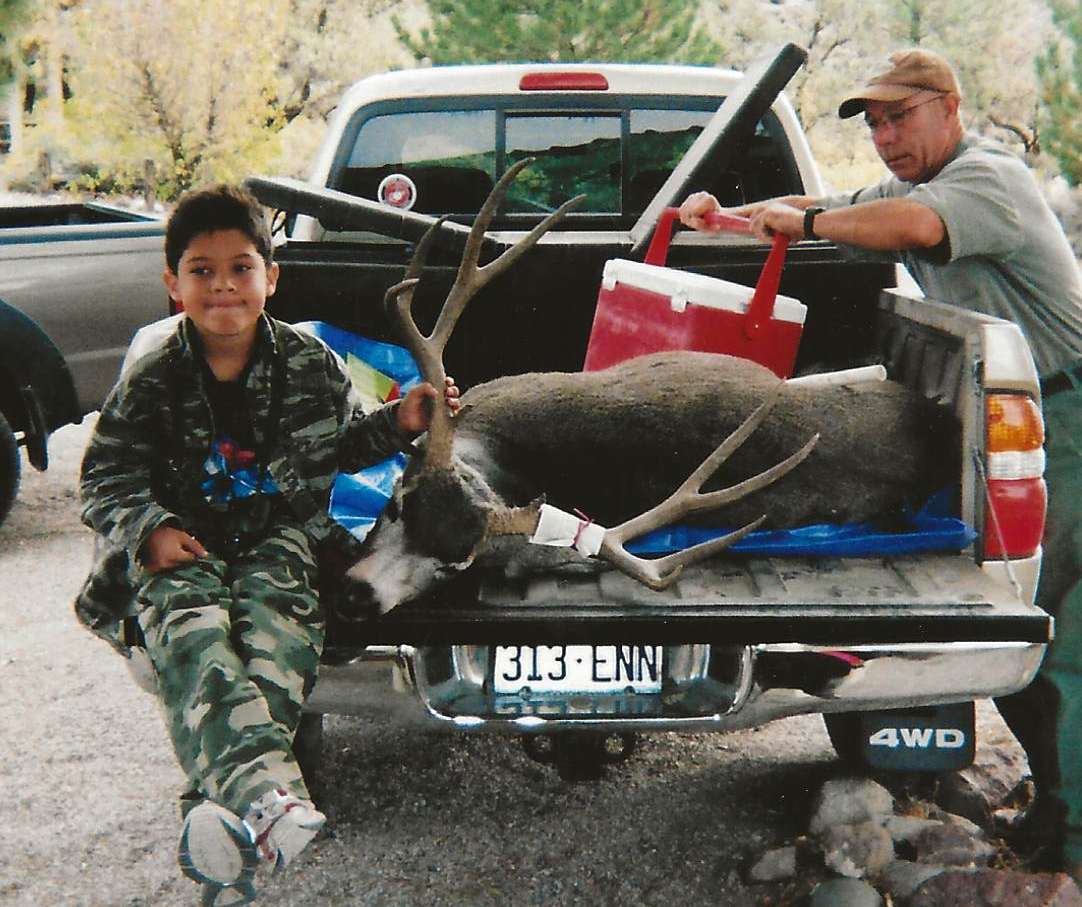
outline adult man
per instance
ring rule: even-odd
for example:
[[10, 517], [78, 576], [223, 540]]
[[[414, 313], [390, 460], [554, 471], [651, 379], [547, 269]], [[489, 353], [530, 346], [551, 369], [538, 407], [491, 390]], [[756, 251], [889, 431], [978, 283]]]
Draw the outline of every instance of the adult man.
[[[1032, 348], [1041, 381], [1046, 430], [1047, 478], [1050, 501], [1037, 603], [1057, 618], [1057, 638], [1035, 683], [1020, 693], [996, 703], [1026, 751], [1039, 793], [1027, 828], [1044, 848], [1044, 863], [1062, 863], [1077, 877], [1082, 877], [1082, 748], [1078, 735], [1082, 710], [1082, 425], [1082, 283], [1079, 268], [1061, 228], [1024, 164], [1007, 151], [964, 131], [959, 114], [961, 95], [955, 75], [946, 60], [923, 49], [893, 53], [889, 67], [842, 100], [838, 115], [844, 119], [862, 112], [877, 151], [893, 177], [855, 192], [821, 199], [792, 195], [731, 210], [751, 218], [755, 234], [764, 241], [780, 231], [794, 240], [820, 238], [835, 241], [847, 255], [901, 260], [928, 297], [1010, 320], [1020, 326]], [[681, 207], [682, 222], [708, 232], [703, 215], [721, 208], [709, 193], [695, 193]]]

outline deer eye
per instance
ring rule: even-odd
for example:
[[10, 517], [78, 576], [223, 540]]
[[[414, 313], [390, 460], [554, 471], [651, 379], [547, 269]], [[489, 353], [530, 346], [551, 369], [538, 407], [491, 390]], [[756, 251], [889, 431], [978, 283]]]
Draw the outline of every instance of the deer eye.
[[487, 524], [486, 514], [452, 472], [442, 470], [425, 476], [423, 481], [403, 495], [402, 514], [407, 540], [413, 549], [447, 563], [466, 562], [483, 537]]

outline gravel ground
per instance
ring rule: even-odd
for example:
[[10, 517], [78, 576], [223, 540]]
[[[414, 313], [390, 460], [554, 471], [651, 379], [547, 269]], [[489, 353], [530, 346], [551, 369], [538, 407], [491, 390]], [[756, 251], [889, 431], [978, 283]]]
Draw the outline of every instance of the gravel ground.
[[[810, 797], [823, 781], [840, 772], [818, 717], [810, 716], [730, 735], [645, 737], [633, 758], [595, 783], [566, 784], [550, 768], [530, 762], [515, 738], [452, 736], [352, 718], [327, 718], [321, 804], [329, 816], [328, 830], [279, 877], [262, 879], [260, 905], [603, 905], [695, 903], [741, 905], [794, 903], [802, 884], [746, 887], [739, 872], [749, 856], [804, 832]], [[87, 423], [57, 433], [48, 473], [26, 472], [18, 503], [0, 533], [0, 779], [5, 796], [0, 829], [0, 905], [164, 906], [198, 904], [198, 891], [176, 869], [177, 795], [183, 785], [153, 700], [132, 683], [123, 660], [76, 624], [69, 605], [90, 563], [92, 536], [78, 524], [74, 480]], [[982, 709], [983, 745], [1005, 745], [1005, 730]]]

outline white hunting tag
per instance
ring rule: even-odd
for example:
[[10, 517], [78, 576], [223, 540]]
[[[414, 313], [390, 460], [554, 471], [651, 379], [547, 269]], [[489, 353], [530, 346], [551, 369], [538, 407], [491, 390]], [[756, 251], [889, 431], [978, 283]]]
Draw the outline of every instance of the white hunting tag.
[[535, 532], [529, 540], [531, 543], [556, 547], [573, 547], [581, 554], [587, 557], [594, 557], [599, 552], [607, 528], [590, 521], [565, 512], [544, 503], [540, 509], [540, 516]]

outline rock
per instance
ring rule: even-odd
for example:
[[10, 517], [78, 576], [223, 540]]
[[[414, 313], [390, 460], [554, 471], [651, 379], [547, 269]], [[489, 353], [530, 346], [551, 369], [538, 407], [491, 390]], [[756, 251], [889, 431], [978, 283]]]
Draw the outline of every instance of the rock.
[[927, 829], [933, 827], [939, 827], [944, 824], [942, 820], [927, 819], [911, 816], [892, 816], [885, 820], [884, 826], [895, 843], [908, 842]]
[[985, 866], [995, 853], [995, 847], [981, 837], [975, 836], [959, 825], [944, 824], [938, 827], [927, 828], [909, 842], [913, 846], [917, 862], [957, 867], [976, 867]]
[[815, 802], [809, 827], [812, 834], [817, 834], [835, 826], [857, 823], [892, 815], [895, 798], [884, 787], [869, 779], [861, 778], [841, 778], [827, 781], [820, 790]]
[[922, 884], [907, 903], [907, 907], [941, 907], [945, 905], [965, 905], [969, 907], [1082, 907], [1082, 894], [1072, 879], [1065, 874], [1030, 874], [1013, 871], [983, 869], [971, 872], [952, 870], [937, 875]]
[[769, 882], [793, 878], [797, 871], [797, 849], [794, 845], [770, 850], [763, 854], [752, 866], [748, 872], [748, 880], [754, 882]]
[[993, 823], [993, 805], [986, 791], [971, 777], [962, 772], [956, 772], [941, 778], [936, 797], [936, 803], [944, 809], [954, 814], [967, 818], [986, 831], [991, 831]]
[[947, 867], [912, 862], [905, 860], [895, 860], [882, 869], [876, 879], [879, 888], [889, 894], [896, 902], [900, 902], [911, 895], [927, 880], [945, 871]]
[[935, 809], [930, 813], [930, 817], [937, 820], [960, 829], [976, 838], [984, 838], [984, 830], [978, 825], [968, 818], [949, 812], [939, 809]]
[[822, 850], [824, 863], [828, 868], [841, 875], [852, 878], [860, 878], [876, 875], [894, 859], [894, 849], [891, 837], [884, 827], [875, 820], [853, 824], [836, 826], [821, 833], [818, 839]]
[[809, 898], [808, 907], [882, 907], [883, 901], [876, 889], [861, 880], [847, 878], [828, 880], [817, 885]]

